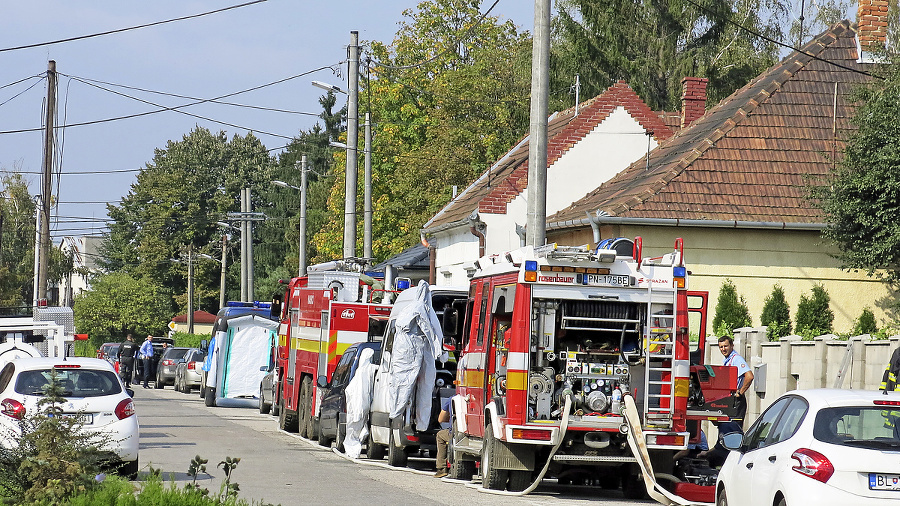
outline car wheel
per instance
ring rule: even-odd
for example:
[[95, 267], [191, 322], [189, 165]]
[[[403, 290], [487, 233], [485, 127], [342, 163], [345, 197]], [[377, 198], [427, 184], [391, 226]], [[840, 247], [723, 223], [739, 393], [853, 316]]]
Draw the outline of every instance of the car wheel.
[[164, 385], [162, 384], [159, 374], [157, 374], [154, 384], [154, 388], [157, 389], [162, 389]]
[[268, 414], [271, 408], [271, 406], [264, 401], [263, 392], [261, 387], [259, 395], [259, 400], [258, 405], [259, 413], [264, 414]]
[[136, 480], [139, 468], [139, 462], [137, 458], [133, 461], [127, 462], [123, 464], [119, 467], [117, 471], [119, 475], [124, 476], [128, 479], [132, 481]]
[[[717, 494], [716, 501], [716, 506], [728, 506], [727, 495], [724, 488]], [[778, 506], [783, 506], [783, 501], [782, 504]]]
[[346, 436], [346, 426], [342, 426], [338, 423], [337, 437], [335, 441], [335, 446], [337, 450], [343, 453], [346, 453], [344, 445], [344, 441]]
[[395, 467], [406, 467], [408, 460], [408, 455], [406, 452], [404, 447], [396, 445], [393, 428], [391, 427], [388, 448], [388, 465]]
[[216, 403], [216, 399], [215, 390], [211, 388], [206, 388], [205, 405], [208, 407], [215, 407]]
[[201, 399], [205, 399], [205, 397], [206, 387], [203, 385], [202, 384], [199, 390], [199, 395]]
[[273, 398], [273, 402], [271, 406], [271, 414], [274, 416], [279, 416], [280, 414], [280, 405], [276, 400], [276, 396], [273, 395], [272, 400]]
[[324, 447], [331, 447], [331, 439], [323, 433], [322, 425], [320, 420], [317, 433], [318, 444]]
[[481, 470], [482, 474], [482, 486], [489, 489], [500, 490], [505, 489], [509, 474], [507, 470], [497, 469], [496, 464], [497, 441], [493, 433], [492, 425], [488, 423], [485, 428], [484, 446], [482, 452]]

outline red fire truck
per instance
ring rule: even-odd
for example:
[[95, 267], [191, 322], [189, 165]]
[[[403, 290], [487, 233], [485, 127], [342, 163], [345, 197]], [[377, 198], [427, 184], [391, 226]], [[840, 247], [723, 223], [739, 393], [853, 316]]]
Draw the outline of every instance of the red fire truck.
[[606, 486], [622, 484], [627, 496], [643, 495], [643, 487], [637, 462], [627, 443], [628, 426], [622, 412], [624, 395], [631, 395], [637, 405], [646, 442], [656, 472], [671, 472], [674, 452], [686, 448], [691, 437], [699, 439], [697, 420], [728, 420], [728, 408], [704, 400], [727, 398], [735, 376], [719, 367], [703, 367], [703, 349], [690, 339], [691, 332], [705, 343], [707, 292], [688, 292], [688, 272], [684, 264], [682, 239], [675, 240], [675, 251], [656, 258], [642, 258], [642, 239], [603, 240], [597, 248], [550, 245], [481, 258], [471, 283], [460, 360], [457, 367], [457, 394], [453, 399], [453, 425], [451, 443], [451, 477], [470, 480], [479, 464], [484, 487], [520, 491], [545, 476], [555, 476], [563, 483], [589, 482]]
[[276, 358], [277, 382], [277, 397], [274, 401], [278, 411], [280, 428], [290, 432], [298, 432], [305, 437], [317, 437], [316, 423], [319, 406], [316, 384], [320, 376], [324, 376], [323, 383], [328, 382], [341, 356], [351, 344], [380, 338], [391, 307], [387, 305], [369, 302], [375, 292], [372, 279], [360, 273], [357, 266], [342, 260], [308, 267], [308, 275], [281, 282], [286, 285], [284, 295], [275, 298], [272, 311], [280, 320]]

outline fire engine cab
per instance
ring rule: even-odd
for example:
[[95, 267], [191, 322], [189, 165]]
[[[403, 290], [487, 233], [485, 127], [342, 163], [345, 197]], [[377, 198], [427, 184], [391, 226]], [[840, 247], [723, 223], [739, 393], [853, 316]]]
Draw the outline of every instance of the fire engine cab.
[[276, 359], [277, 381], [277, 397], [274, 401], [278, 411], [280, 428], [310, 438], [317, 437], [317, 425], [320, 397], [316, 383], [320, 375], [330, 381], [332, 374], [345, 350], [352, 344], [380, 338], [392, 306], [371, 301], [379, 295], [375, 280], [361, 273], [361, 265], [350, 261], [335, 261], [308, 267], [308, 275], [280, 282], [286, 286], [283, 296], [276, 296], [272, 306], [272, 314], [280, 320]]
[[[453, 399], [453, 423], [451, 443], [451, 478], [471, 479], [479, 462], [484, 488], [521, 491], [545, 476], [556, 476], [562, 483], [585, 482], [622, 484], [627, 496], [641, 496], [640, 469], [628, 445], [623, 396], [632, 395], [639, 412], [646, 445], [658, 471], [670, 469], [673, 452], [686, 448], [691, 435], [698, 437], [695, 420], [728, 419], [722, 412], [712, 414], [703, 408], [703, 395], [694, 391], [690, 364], [703, 364], [701, 346], [692, 355], [689, 327], [704, 342], [707, 292], [688, 292], [688, 272], [684, 264], [682, 239], [676, 239], [674, 251], [656, 258], [642, 258], [642, 238], [605, 240], [598, 247], [546, 245], [478, 259], [470, 287], [467, 312], [457, 371], [457, 394]], [[708, 374], [714, 376], [717, 368], [698, 365]]]

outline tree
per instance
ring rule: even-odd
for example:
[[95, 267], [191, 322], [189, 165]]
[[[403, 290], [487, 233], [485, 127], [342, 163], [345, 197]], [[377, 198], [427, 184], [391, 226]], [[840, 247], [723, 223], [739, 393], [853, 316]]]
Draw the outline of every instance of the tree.
[[[416, 10], [406, 10], [392, 45], [372, 41], [370, 52], [374, 62], [363, 72], [360, 115], [369, 107], [373, 117], [373, 248], [375, 257], [382, 259], [418, 242], [420, 227], [450, 199], [452, 185], [466, 186], [497, 160], [526, 131], [530, 75], [528, 57], [531, 47], [527, 38], [518, 32], [511, 22], [500, 23], [497, 18], [488, 16], [481, 20], [480, 1], [464, 0], [428, 0], [419, 3]], [[314, 241], [319, 260], [329, 260], [341, 256], [344, 203], [343, 172], [335, 171], [335, 181], [328, 199], [328, 219], [324, 227], [315, 234]], [[336, 153], [336, 166], [343, 167], [344, 153]]]
[[862, 310], [862, 311], [855, 323], [852, 335], [856, 336], [866, 334], [875, 335], [878, 331], [876, 320], [873, 312], [867, 307]]
[[768, 327], [767, 332], [769, 340], [773, 341], [790, 334], [792, 329], [790, 318], [790, 309], [785, 297], [783, 289], [780, 285], [775, 285], [770, 295], [766, 297], [760, 318], [761, 324]]
[[746, 302], [743, 297], [738, 295], [735, 285], [730, 279], [726, 279], [721, 288], [719, 293], [715, 310], [715, 316], [713, 320], [713, 329], [717, 336], [732, 336], [734, 329], [739, 328], [746, 327], [751, 325], [751, 318]]
[[91, 342], [97, 347], [105, 341], [122, 341], [127, 334], [142, 335], [151, 334], [160, 335], [165, 332], [166, 325], [174, 315], [171, 306], [171, 294], [148, 278], [137, 278], [125, 273], [111, 273], [92, 280], [92, 289], [75, 297], [74, 312], [75, 324], [81, 333], [89, 333]]
[[826, 215], [827, 226], [823, 235], [835, 244], [838, 250], [837, 257], [847, 269], [865, 271], [868, 275], [883, 279], [897, 287], [900, 277], [900, 222], [896, 219], [900, 211], [900, 100], [900, 65], [884, 65], [876, 69], [876, 75], [883, 79], [875, 79], [857, 89], [854, 98], [858, 103], [852, 122], [858, 128], [850, 136], [834, 171], [811, 190]]
[[796, 333], [807, 338], [812, 338], [821, 335], [832, 333], [833, 327], [834, 314], [830, 307], [830, 297], [825, 289], [822, 285], [817, 284], [813, 286], [810, 297], [802, 293], [798, 306], [796, 330]]
[[738, 24], [766, 36], [771, 40], [781, 40], [786, 8], [782, 0], [677, 0], [666, 2], [649, 1], [568, 0], [559, 3], [559, 14], [555, 21], [551, 63], [551, 89], [569, 89], [576, 73], [581, 76], [582, 96], [595, 96], [619, 79], [624, 79], [653, 109], [680, 110], [681, 78], [691, 76], [709, 78], [707, 94], [713, 104], [748, 82], [777, 61], [778, 46], [734, 25]]
[[[235, 135], [229, 140], [223, 131], [216, 134], [198, 127], [177, 142], [169, 141], [165, 149], [156, 149], [153, 160], [137, 175], [137, 181], [119, 205], [107, 206], [112, 223], [102, 249], [104, 260], [101, 265], [109, 272], [120, 271], [168, 288], [175, 294], [187, 294], [187, 273], [185, 267], [170, 260], [203, 253], [220, 258], [223, 231], [216, 226], [217, 221], [227, 220], [227, 213], [240, 211], [241, 188], [250, 187], [254, 210], [266, 207], [265, 196], [271, 185], [272, 161], [265, 146], [251, 132], [245, 136]], [[212, 262], [195, 262], [194, 288], [201, 294], [219, 293], [220, 267]], [[284, 260], [283, 255], [266, 255], [266, 247], [261, 247], [254, 272], [267, 272], [271, 264], [280, 265]], [[230, 260], [228, 287], [235, 293], [238, 282], [239, 265]], [[218, 296], [206, 299], [206, 309], [215, 312], [218, 308]], [[180, 311], [186, 310], [186, 295], [179, 302]]]

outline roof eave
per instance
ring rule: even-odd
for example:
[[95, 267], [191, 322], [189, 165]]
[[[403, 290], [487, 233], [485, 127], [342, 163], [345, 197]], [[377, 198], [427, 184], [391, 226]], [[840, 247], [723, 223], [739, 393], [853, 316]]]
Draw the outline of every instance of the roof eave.
[[761, 222], [734, 220], [669, 219], [603, 216], [576, 219], [551, 222], [547, 224], [547, 230], [559, 230], [583, 227], [589, 227], [592, 222], [599, 225], [635, 225], [685, 227], [725, 228], [750, 229], [766, 229], [822, 231], [828, 226], [823, 223], [772, 222]]

